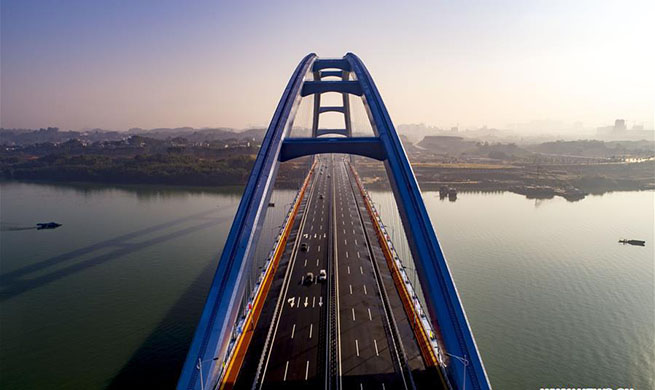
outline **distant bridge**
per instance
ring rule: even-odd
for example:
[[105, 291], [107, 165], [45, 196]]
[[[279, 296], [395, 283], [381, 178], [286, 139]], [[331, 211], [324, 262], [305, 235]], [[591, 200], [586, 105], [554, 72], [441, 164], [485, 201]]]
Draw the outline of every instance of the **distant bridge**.
[[[178, 390], [201, 389], [323, 388], [328, 389], [491, 389], [455, 285], [427, 213], [419, 188], [402, 145], [380, 95], [367, 69], [358, 57], [351, 53], [339, 59], [322, 59], [311, 53], [302, 59], [288, 83], [265, 136], [224, 247], [217, 269], [177, 386]], [[415, 265], [423, 296], [417, 295], [369, 196], [346, 155], [359, 155], [384, 162]], [[254, 254], [280, 162], [318, 154], [290, 210], [269, 258], [258, 269]], [[313, 96], [312, 137], [290, 138], [295, 114], [302, 98]], [[375, 136], [353, 138], [350, 99], [362, 98]], [[322, 112], [343, 113], [344, 128], [319, 128]], [[329, 92], [342, 94], [342, 106], [321, 106], [321, 95]]]

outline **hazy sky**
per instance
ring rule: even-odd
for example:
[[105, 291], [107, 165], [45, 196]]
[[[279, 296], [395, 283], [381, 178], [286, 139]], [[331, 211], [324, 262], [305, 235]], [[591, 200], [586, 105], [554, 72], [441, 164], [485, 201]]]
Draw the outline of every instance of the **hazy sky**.
[[369, 68], [396, 124], [421, 122], [441, 126], [505, 126], [511, 123], [547, 119], [569, 122], [581, 121], [588, 127], [611, 123], [617, 117], [652, 128], [655, 112], [655, 1], [634, 1], [426, 1], [422, 2], [348, 1], [342, 3], [314, 1], [110, 1], [69, 0], [53, 1], [1, 0], [1, 45], [0, 126], [29, 128], [55, 126], [66, 129], [100, 128], [117, 129], [185, 126], [204, 127], [223, 126], [240, 128], [267, 125], [289, 76], [301, 58], [312, 50], [320, 56], [341, 56], [350, 50], [358, 54]]

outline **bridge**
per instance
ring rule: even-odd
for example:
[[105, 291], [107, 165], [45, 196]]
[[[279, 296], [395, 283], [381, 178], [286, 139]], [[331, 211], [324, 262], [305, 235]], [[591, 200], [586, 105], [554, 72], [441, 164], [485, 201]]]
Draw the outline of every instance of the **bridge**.
[[[421, 193], [400, 140], [372, 77], [358, 56], [349, 53], [342, 58], [324, 59], [311, 54], [303, 58], [293, 73], [268, 128], [221, 255], [213, 281], [177, 386], [178, 390], [197, 389], [294, 389], [298, 388], [357, 389], [491, 389], [456, 288], [425, 207]], [[362, 156], [384, 162], [421, 286], [413, 286], [373, 203], [348, 156]], [[313, 163], [287, 215], [272, 250], [265, 260], [253, 258], [280, 163], [303, 156], [313, 156]], [[298, 106], [305, 97], [313, 97], [312, 137], [290, 137]], [[362, 99], [373, 131], [373, 137], [353, 137], [350, 99]], [[342, 113], [344, 128], [320, 128], [321, 113]], [[320, 104], [324, 93], [340, 93], [342, 105], [330, 106]]]

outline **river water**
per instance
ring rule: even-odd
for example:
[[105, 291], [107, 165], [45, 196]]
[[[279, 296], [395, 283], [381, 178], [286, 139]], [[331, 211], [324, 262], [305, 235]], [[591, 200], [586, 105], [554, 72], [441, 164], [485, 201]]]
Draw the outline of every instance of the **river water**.
[[[219, 255], [241, 195], [241, 189], [211, 190], [180, 188], [55, 185], [2, 182], [0, 186], [0, 389], [124, 388], [133, 385], [173, 387], [193, 333]], [[456, 202], [439, 199], [437, 192], [425, 192], [425, 201], [453, 274], [493, 387], [497, 389], [537, 389], [541, 387], [576, 386], [655, 388], [654, 200], [654, 192], [615, 192], [572, 203], [559, 198], [537, 202], [512, 193], [460, 193]], [[295, 191], [283, 190], [275, 192], [257, 256], [265, 256]], [[400, 254], [409, 257], [391, 192], [370, 192], [391, 232]], [[37, 222], [59, 221], [64, 226], [53, 230], [27, 229]], [[618, 238], [647, 239], [645, 248], [618, 244]]]

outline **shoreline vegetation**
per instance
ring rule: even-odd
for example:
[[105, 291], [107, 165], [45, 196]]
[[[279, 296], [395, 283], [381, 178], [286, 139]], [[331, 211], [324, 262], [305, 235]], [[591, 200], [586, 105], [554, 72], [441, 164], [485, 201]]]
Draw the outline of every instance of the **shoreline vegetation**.
[[[13, 181], [51, 184], [56, 183], [95, 184], [106, 184], [131, 186], [148, 185], [183, 187], [199, 189], [222, 188], [242, 188], [246, 183], [253, 165], [255, 156], [220, 162], [194, 161], [187, 161], [181, 164], [179, 160], [172, 161], [161, 156], [146, 156], [129, 161], [120, 161], [107, 164], [85, 164], [88, 160], [75, 158], [61, 160], [51, 165], [42, 165], [42, 162], [2, 170], [0, 181]], [[276, 182], [276, 187], [287, 189], [297, 188], [306, 174], [308, 165], [304, 162], [296, 162], [282, 164]], [[135, 169], [134, 164], [142, 164], [148, 162]], [[74, 164], [69, 164], [69, 160], [75, 160]]]
[[[76, 182], [130, 185], [162, 185], [198, 187], [224, 187], [245, 185], [255, 160], [264, 133], [263, 129], [236, 133], [224, 130], [216, 132], [191, 132], [187, 129], [143, 132], [137, 134], [95, 133], [82, 137], [78, 133], [70, 134], [50, 128], [31, 132], [0, 129], [0, 177], [5, 180], [71, 183]], [[655, 190], [655, 143], [651, 141], [621, 141], [607, 142], [591, 140], [545, 142], [538, 144], [495, 143], [453, 136], [425, 136], [422, 141], [414, 144], [405, 139], [404, 145], [421, 188], [425, 190], [438, 190], [446, 187], [462, 191], [510, 191], [532, 198], [549, 198], [561, 196], [571, 201], [582, 199], [587, 195], [622, 190]], [[353, 161], [369, 189], [390, 189], [383, 163], [355, 156]], [[281, 164], [275, 187], [292, 189], [297, 188], [307, 172], [311, 159], [306, 157]]]

